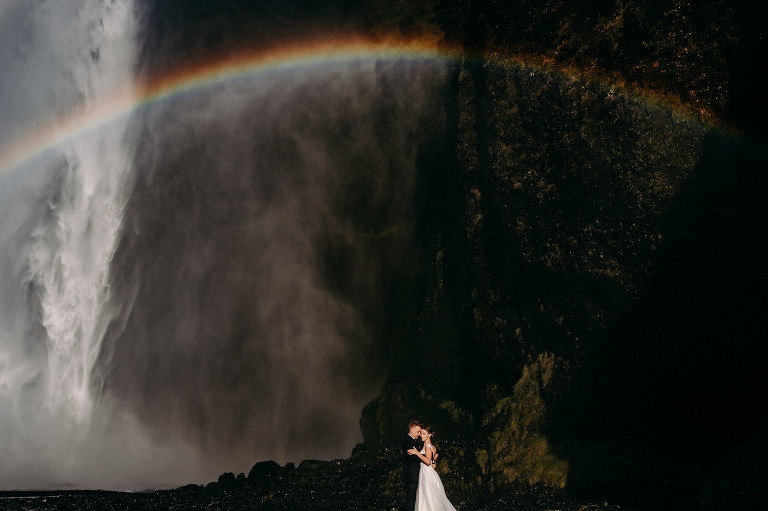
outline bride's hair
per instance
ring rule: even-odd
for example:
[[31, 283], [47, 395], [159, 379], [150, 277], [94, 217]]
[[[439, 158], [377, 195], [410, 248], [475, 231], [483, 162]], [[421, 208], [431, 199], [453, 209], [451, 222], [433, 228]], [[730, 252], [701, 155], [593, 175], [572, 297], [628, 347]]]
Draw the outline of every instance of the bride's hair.
[[430, 436], [435, 436], [435, 434], [432, 427], [430, 426], [428, 426], [422, 425], [422, 430], [426, 430]]

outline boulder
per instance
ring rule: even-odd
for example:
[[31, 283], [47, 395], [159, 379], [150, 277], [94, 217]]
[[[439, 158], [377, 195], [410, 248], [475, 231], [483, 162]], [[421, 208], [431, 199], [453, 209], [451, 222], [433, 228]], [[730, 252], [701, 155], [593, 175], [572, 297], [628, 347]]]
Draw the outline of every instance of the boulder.
[[258, 482], [273, 479], [279, 475], [281, 468], [279, 464], [271, 460], [262, 461], [255, 464], [250, 471], [247, 477], [247, 482], [253, 485]]
[[223, 488], [229, 488], [236, 487], [237, 483], [235, 475], [231, 472], [227, 472], [220, 475], [217, 481], [219, 486]]

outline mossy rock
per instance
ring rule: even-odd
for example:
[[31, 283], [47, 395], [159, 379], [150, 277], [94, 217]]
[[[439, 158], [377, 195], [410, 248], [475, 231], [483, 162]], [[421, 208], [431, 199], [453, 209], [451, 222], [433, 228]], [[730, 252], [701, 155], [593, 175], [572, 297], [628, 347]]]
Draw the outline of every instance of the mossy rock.
[[365, 406], [359, 423], [366, 443], [398, 445], [403, 436], [407, 433], [407, 425], [412, 420], [417, 420], [435, 429], [436, 440], [453, 440], [471, 436], [476, 430], [472, 414], [449, 400], [428, 395], [417, 387], [404, 382], [398, 382], [387, 387], [380, 397]]
[[539, 355], [537, 360], [524, 368], [522, 376], [516, 385], [512, 396], [500, 399], [484, 420], [484, 429], [487, 435], [487, 444], [475, 452], [475, 460], [485, 477], [490, 479], [493, 486], [505, 486], [514, 482], [532, 484], [543, 483], [554, 488], [563, 488], [567, 482], [569, 466], [568, 462], [558, 456], [544, 432], [547, 414], [547, 407], [544, 397], [548, 387], [554, 381], [556, 360], [552, 354]]

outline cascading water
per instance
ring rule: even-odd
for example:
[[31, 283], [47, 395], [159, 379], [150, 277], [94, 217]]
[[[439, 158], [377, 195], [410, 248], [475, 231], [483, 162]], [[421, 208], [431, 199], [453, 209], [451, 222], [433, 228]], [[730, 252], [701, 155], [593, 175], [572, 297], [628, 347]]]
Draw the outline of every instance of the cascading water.
[[[73, 137], [0, 176], [3, 190], [2, 271], [3, 310], [0, 319], [0, 411], [3, 417], [0, 432], [0, 484], [4, 487], [49, 486], [79, 481], [97, 474], [83, 457], [92, 441], [88, 438], [95, 397], [92, 393], [91, 374], [110, 313], [104, 307], [109, 287], [109, 268], [121, 219], [124, 194], [121, 185], [130, 163], [124, 139], [126, 120], [118, 120], [105, 127]], [[5, 2], [0, 10], [3, 65], [0, 119], [3, 132], [0, 147], [7, 147], [80, 111], [88, 111], [132, 82], [135, 22], [132, 1], [81, 0], [38, 3]]]
[[[363, 405], [377, 393], [382, 380], [373, 355], [379, 352], [365, 318], [377, 314], [380, 282], [400, 264], [418, 214], [413, 208], [420, 161], [439, 161], [444, 130], [446, 67], [408, 61], [343, 60], [238, 77], [181, 93], [94, 127], [92, 119], [131, 83], [138, 59], [146, 68], [169, 59], [158, 42], [140, 47], [141, 9], [130, 1], [66, 0], [30, 4], [20, 0], [0, 6], [0, 151], [24, 145], [25, 137], [59, 124], [62, 128], [26, 151], [35, 156], [0, 170], [0, 488], [48, 488], [61, 485], [130, 489], [208, 482], [224, 471], [244, 470], [258, 460], [296, 461], [347, 455], [361, 436], [357, 424]], [[91, 112], [71, 134], [61, 122], [75, 112]]]

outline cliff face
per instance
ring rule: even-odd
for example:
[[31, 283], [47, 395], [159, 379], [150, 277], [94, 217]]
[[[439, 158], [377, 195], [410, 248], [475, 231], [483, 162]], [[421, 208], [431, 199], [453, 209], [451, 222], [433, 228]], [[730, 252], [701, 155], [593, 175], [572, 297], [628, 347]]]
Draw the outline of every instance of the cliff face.
[[[244, 43], [264, 46], [312, 32], [357, 30], [414, 36], [461, 48], [467, 58], [452, 64], [438, 90], [446, 92], [421, 125], [413, 198], [389, 194], [372, 209], [364, 191], [369, 177], [348, 184], [349, 195], [333, 213], [353, 220], [357, 235], [351, 248], [331, 235], [319, 241], [324, 283], [358, 309], [373, 337], [380, 361], [359, 371], [390, 374], [379, 396], [365, 407], [360, 423], [367, 444], [396, 442], [412, 417], [433, 424], [438, 432], [444, 467], [467, 485], [501, 489], [517, 481], [560, 486], [598, 496], [682, 508], [698, 502], [701, 507], [744, 509], [753, 505], [764, 478], [766, 407], [755, 391], [766, 383], [759, 356], [765, 307], [766, 155], [758, 129], [767, 110], [757, 75], [765, 66], [765, 4], [758, 2], [576, 1], [436, 1], [291, 2], [275, 16], [276, 5], [231, 0], [214, 5], [209, 2], [157, 2], [150, 13], [163, 22], [147, 33], [147, 45], [164, 57], [144, 60], [140, 69], [148, 75], [185, 55], [218, 54]], [[378, 270], [376, 278], [358, 280], [347, 274], [358, 258]], [[391, 105], [378, 105], [373, 111], [387, 122]], [[401, 206], [394, 214], [386, 208], [393, 200]], [[326, 129], [323, 136], [347, 142]], [[382, 178], [382, 191], [396, 188]], [[177, 41], [163, 38], [182, 30]], [[714, 125], [740, 132], [737, 137]], [[354, 142], [356, 131], [343, 132]]]
[[[741, 140], [707, 124], [717, 113], [750, 134], [753, 125], [738, 93], [746, 88], [746, 63], [762, 59], [750, 45], [756, 36], [747, 5], [673, 8], [658, 2], [639, 5], [607, 4], [597, 10], [548, 4], [501, 8], [497, 3], [462, 2], [406, 15], [418, 32], [429, 22], [485, 59], [457, 64], [448, 86], [446, 160], [424, 163], [416, 245], [399, 278], [407, 283], [391, 291], [388, 313], [393, 326], [383, 339], [392, 346], [393, 369], [380, 397], [367, 406], [360, 423], [367, 443], [397, 438], [412, 416], [433, 424], [447, 438], [473, 442], [474, 448], [451, 453], [478, 469], [477, 478], [496, 486], [516, 481], [538, 482], [648, 503], [745, 506], [759, 489], [754, 452], [764, 441], [766, 408], [752, 391], [765, 383], [758, 356], [766, 279], [761, 267], [766, 254], [761, 242], [766, 233], [766, 156], [760, 145]], [[500, 65], [495, 58], [522, 49], [545, 55], [557, 64], [592, 67], [592, 73], [574, 75], [523, 65]], [[615, 77], [624, 86], [638, 86], [674, 101], [665, 104], [627, 95], [618, 87], [589, 77]], [[704, 120], [680, 114], [681, 110], [704, 112]]]
[[516, 55], [546, 62], [557, 68], [567, 67], [578, 72], [598, 76], [634, 89], [641, 88], [664, 97], [667, 101], [687, 106], [709, 117], [731, 122], [741, 129], [757, 134], [762, 121], [761, 113], [766, 111], [766, 101], [760, 91], [759, 70], [766, 66], [766, 37], [764, 24], [768, 7], [760, 2], [717, 0], [703, 4], [688, 1], [672, 2], [665, 0], [621, 1], [617, 0], [558, 2], [547, 0], [508, 2], [476, 0], [396, 2], [391, 0], [367, 0], [362, 3], [360, 17], [367, 20], [374, 31], [390, 33], [399, 31], [409, 35], [439, 40], [462, 47], [467, 52], [483, 57]]

